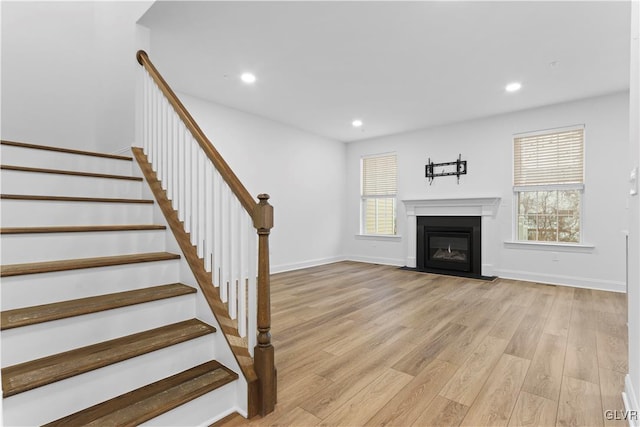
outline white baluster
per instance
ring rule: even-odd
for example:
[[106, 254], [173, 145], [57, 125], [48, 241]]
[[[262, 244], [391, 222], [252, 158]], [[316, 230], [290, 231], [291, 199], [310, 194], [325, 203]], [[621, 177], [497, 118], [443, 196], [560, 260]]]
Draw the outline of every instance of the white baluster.
[[244, 209], [241, 209], [240, 224], [240, 242], [241, 246], [240, 251], [241, 252], [240, 259], [241, 269], [238, 302], [238, 331], [240, 336], [242, 337], [246, 336], [247, 310], [247, 280], [248, 274], [247, 270], [248, 264], [248, 232], [251, 225], [249, 216]]
[[198, 245], [198, 212], [199, 214], [198, 205], [198, 156], [199, 146], [197, 142], [194, 138], [191, 138], [191, 143], [192, 147], [191, 154], [191, 209], [190, 207], [191, 215], [191, 241], [192, 245]]
[[213, 176], [213, 245], [213, 277], [215, 286], [220, 286], [221, 247], [222, 227], [222, 178], [218, 171], [214, 169]]
[[228, 209], [230, 198], [230, 190], [226, 183], [223, 182], [222, 186], [223, 188], [221, 204], [222, 221], [221, 232], [221, 245], [220, 284], [220, 292], [222, 301], [227, 303], [228, 295], [229, 269], [229, 262], [230, 254], [229, 247], [230, 237], [229, 239], [230, 224], [229, 209]]
[[230, 219], [230, 243], [229, 247], [230, 255], [230, 278], [229, 301], [229, 314], [232, 319], [236, 319], [237, 315], [237, 291], [239, 280], [237, 273], [239, 261], [238, 258], [239, 247], [238, 218], [238, 202], [234, 195], [229, 205]]
[[205, 241], [205, 268], [207, 272], [212, 272], [213, 242], [213, 196], [214, 198], [213, 189], [213, 164], [207, 160], [205, 166], [205, 179], [204, 183], [205, 193], [205, 228], [206, 232]]
[[158, 165], [158, 169], [157, 173], [162, 189], [166, 189], [165, 173], [166, 173], [165, 165], [166, 151], [166, 121], [165, 117], [166, 113], [166, 101], [163, 95], [161, 93], [160, 98], [159, 131], [160, 139]]
[[175, 111], [172, 110], [173, 122], [172, 144], [173, 150], [172, 161], [173, 159], [173, 175], [172, 184], [173, 192], [172, 205], [173, 209], [177, 211], [179, 204], [178, 197], [179, 199], [179, 190], [178, 185], [179, 175], [178, 164], [179, 136], [181, 120]]
[[179, 182], [178, 197], [179, 201], [178, 210], [179, 220], [185, 222], [185, 188], [186, 174], [187, 172], [185, 160], [186, 159], [185, 150], [186, 140], [185, 135], [187, 131], [181, 120], [178, 138], [178, 150], [180, 174], [179, 175]]
[[152, 86], [151, 97], [151, 109], [150, 113], [151, 119], [151, 136], [150, 153], [148, 158], [151, 165], [153, 171], [156, 172], [156, 167], [155, 156], [156, 158], [157, 131], [156, 127], [157, 123], [156, 108], [157, 107], [156, 100], [157, 95], [156, 91], [155, 82]]
[[167, 159], [166, 190], [168, 200], [173, 203], [173, 190], [174, 192], [173, 183], [173, 164], [174, 128], [173, 129], [174, 121], [174, 116], [172, 107], [169, 104], [169, 109], [167, 115], [167, 140], [168, 144]]
[[152, 163], [154, 172], [158, 173], [158, 167], [160, 156], [160, 129], [159, 125], [160, 121], [160, 95], [156, 85], [155, 96], [153, 102], [153, 132], [154, 134], [153, 139], [154, 139], [153, 143], [154, 147], [153, 154], [153, 163]]
[[184, 223], [186, 233], [192, 233], [191, 208], [191, 202], [192, 194], [191, 190], [192, 174], [192, 166], [191, 161], [192, 157], [191, 153], [192, 149], [192, 137], [188, 130], [185, 133], [185, 178], [184, 180], [185, 184], [184, 195], [185, 199], [184, 216]]
[[206, 238], [205, 221], [205, 155], [203, 150], [199, 147], [198, 152], [198, 177], [197, 186], [198, 194], [197, 198], [198, 202], [198, 237], [197, 242], [198, 256], [203, 259], [204, 255], [204, 242]]
[[147, 83], [146, 102], [146, 107], [145, 114], [147, 122], [146, 121], [147, 144], [145, 153], [149, 162], [151, 161], [150, 154], [152, 143], [152, 137], [153, 115], [152, 117], [153, 105], [152, 107], [153, 93], [152, 82], [147, 74], [145, 79]]
[[154, 91], [153, 108], [153, 143], [154, 147], [153, 154], [153, 171], [158, 173], [158, 161], [159, 157], [158, 153], [160, 150], [160, 130], [159, 126], [160, 120], [160, 95], [156, 86]]
[[171, 142], [172, 144], [172, 136], [173, 132], [172, 127], [172, 109], [171, 104], [167, 102], [166, 120], [167, 122], [166, 127], [166, 131], [167, 139], [166, 137], [165, 166], [166, 169], [165, 176], [167, 197], [170, 199], [169, 192], [170, 194], [170, 187], [172, 179], [171, 174], [171, 169], [172, 161], [171, 157], [172, 149]]
[[145, 69], [143, 67], [142, 71], [143, 87], [142, 93], [143, 91], [142, 97], [143, 101], [142, 106], [142, 121], [143, 143], [143, 152], [148, 156], [148, 135], [147, 133], [148, 119], [147, 115], [148, 111], [148, 80]]
[[163, 146], [162, 155], [163, 153], [162, 164], [163, 172], [162, 187], [165, 191], [168, 189], [169, 175], [168, 167], [169, 149], [169, 138], [170, 134], [169, 125], [169, 113], [170, 105], [167, 99], [163, 96], [164, 105], [163, 114]]

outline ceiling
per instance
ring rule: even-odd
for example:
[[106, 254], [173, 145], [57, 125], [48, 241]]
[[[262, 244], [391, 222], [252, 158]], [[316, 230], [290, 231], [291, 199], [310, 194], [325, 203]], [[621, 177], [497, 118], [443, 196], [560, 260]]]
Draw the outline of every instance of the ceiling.
[[[151, 59], [175, 90], [264, 117], [333, 139], [349, 142], [629, 89], [630, 2], [623, 1], [581, 2], [543, 1], [479, 2], [444, 1], [434, 2], [277, 2], [157, 1], [138, 22], [151, 30]], [[243, 84], [238, 76], [248, 70], [258, 77], [254, 85]], [[508, 94], [504, 88], [511, 81], [522, 82], [522, 90]], [[355, 118], [365, 122], [361, 129], [350, 126]]]

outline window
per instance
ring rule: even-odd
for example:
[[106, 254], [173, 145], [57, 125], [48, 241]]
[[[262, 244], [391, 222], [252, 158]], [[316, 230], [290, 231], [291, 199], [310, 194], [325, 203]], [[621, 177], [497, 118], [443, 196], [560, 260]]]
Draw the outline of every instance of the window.
[[362, 234], [385, 235], [396, 235], [396, 203], [397, 181], [397, 162], [395, 153], [362, 158], [361, 165], [362, 174], [361, 203], [361, 230]]
[[517, 205], [516, 210], [516, 239], [520, 241], [531, 241], [573, 243], [580, 243], [582, 239], [581, 219], [582, 196], [584, 188], [584, 127], [548, 132], [543, 132], [518, 136], [514, 137], [514, 191]]

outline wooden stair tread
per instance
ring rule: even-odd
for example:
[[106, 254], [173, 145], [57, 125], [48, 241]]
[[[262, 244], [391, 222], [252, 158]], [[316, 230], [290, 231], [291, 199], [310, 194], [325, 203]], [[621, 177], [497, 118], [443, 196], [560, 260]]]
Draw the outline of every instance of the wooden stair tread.
[[102, 426], [106, 425], [129, 426], [136, 426], [140, 424], [237, 379], [238, 375], [216, 361], [210, 361], [167, 378], [132, 391], [45, 425], [49, 427], [76, 425], [87, 425]]
[[21, 275], [42, 273], [62, 271], [120, 265], [168, 260], [179, 259], [180, 255], [164, 252], [156, 252], [152, 253], [145, 253], [125, 255], [75, 259], [15, 264], [0, 266], [0, 277], [5, 277]]
[[86, 172], [66, 170], [50, 169], [29, 167], [10, 165], [0, 165], [0, 169], [4, 170], [39, 173], [54, 174], [88, 177], [112, 179], [136, 181], [141, 181], [144, 180], [140, 177], [121, 175], [106, 174]]
[[215, 332], [215, 328], [196, 319], [181, 322], [111, 340], [7, 367], [2, 369], [2, 378], [3, 396], [7, 397], [45, 385], [154, 351], [163, 348]]
[[122, 292], [65, 301], [2, 311], [0, 315], [1, 322], [0, 329], [3, 330], [92, 313], [143, 303], [195, 293], [197, 289], [179, 283], [175, 283]]
[[14, 141], [2, 140], [1, 139], [0, 144], [10, 146], [51, 151], [73, 154], [81, 155], [85, 155], [95, 157], [99, 157], [113, 159], [117, 160], [132, 161], [132, 157], [126, 156], [102, 153], [94, 152], [72, 149], [50, 146], [27, 143]]
[[57, 226], [35, 227], [10, 227], [0, 228], [0, 234], [23, 234], [46, 233], [89, 232], [118, 231], [133, 231], [156, 230], [165, 230], [167, 226], [156, 224], [129, 224], [127, 225], [97, 225], [75, 226]]
[[78, 197], [74, 196], [59, 196], [37, 195], [7, 194], [1, 194], [0, 199], [13, 200], [26, 200], [49, 201], [80, 202], [112, 203], [129, 203], [152, 204], [154, 200], [146, 199], [109, 198]]

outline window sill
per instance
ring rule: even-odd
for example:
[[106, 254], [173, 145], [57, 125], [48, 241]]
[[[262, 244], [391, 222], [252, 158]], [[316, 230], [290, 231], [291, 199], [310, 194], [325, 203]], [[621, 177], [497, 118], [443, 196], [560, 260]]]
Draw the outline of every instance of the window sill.
[[565, 252], [586, 253], [590, 253], [595, 249], [595, 245], [585, 244], [577, 244], [563, 243], [547, 242], [525, 241], [505, 241], [504, 244], [506, 248], [539, 250], [544, 251], [558, 251]]
[[402, 240], [402, 236], [398, 235], [385, 235], [365, 234], [356, 234], [355, 237], [358, 240], [367, 240], [390, 241], [400, 241]]

